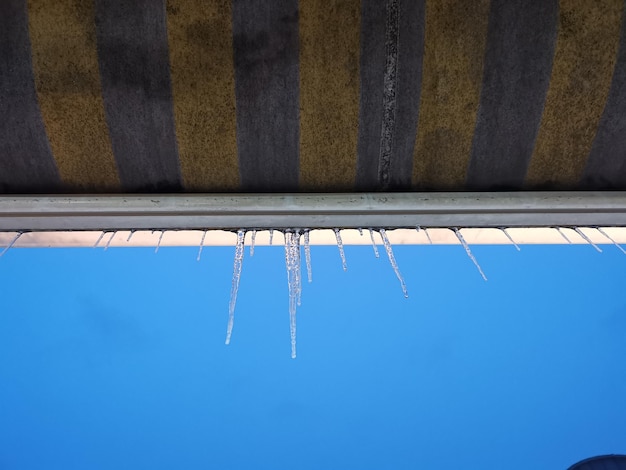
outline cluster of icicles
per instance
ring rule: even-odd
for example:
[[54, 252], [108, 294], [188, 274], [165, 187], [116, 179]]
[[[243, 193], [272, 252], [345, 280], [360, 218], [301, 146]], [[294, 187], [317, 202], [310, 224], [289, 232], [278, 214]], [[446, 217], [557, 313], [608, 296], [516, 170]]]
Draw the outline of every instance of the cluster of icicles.
[[[301, 241], [303, 241], [308, 283], [312, 281], [311, 254], [309, 239], [311, 229], [305, 229], [288, 229], [284, 231], [284, 243], [287, 276], [288, 282], [291, 349], [291, 357], [296, 358], [296, 308], [301, 305], [302, 282], [301, 269]], [[234, 322], [234, 314], [244, 255], [244, 244], [246, 233], [251, 231], [250, 256], [253, 256], [257, 229], [239, 229], [237, 233], [232, 284], [230, 297], [226, 344], [230, 344]], [[381, 228], [376, 229], [368, 228], [375, 256], [380, 257], [374, 237], [374, 231], [378, 231], [383, 242], [384, 247], [392, 267], [399, 281], [404, 296], [408, 298], [408, 291], [404, 280], [400, 272], [389, 240], [385, 229]], [[461, 233], [459, 228], [450, 228], [455, 234], [462, 246], [482, 277], [486, 281], [486, 276]], [[347, 271], [347, 263], [341, 236], [340, 229], [335, 227], [334, 231], [343, 269]], [[94, 245], [96, 248], [108, 232], [112, 234], [103, 249], [107, 250], [117, 231], [103, 231]], [[577, 227], [571, 227], [588, 243], [601, 253], [602, 249], [595, 244]], [[10, 242], [0, 253], [1, 258], [18, 240], [24, 232], [18, 232]], [[601, 228], [594, 227], [625, 254], [625, 250]], [[519, 252], [520, 248], [504, 227], [500, 229]], [[200, 260], [207, 232], [204, 231], [196, 260]], [[158, 252], [165, 230], [160, 230], [160, 235], [154, 252]], [[430, 244], [433, 244], [427, 229], [416, 226], [417, 231], [423, 230]], [[572, 243], [559, 227], [554, 227], [568, 243]], [[269, 229], [270, 237], [269, 244], [272, 245], [274, 229]], [[129, 242], [136, 230], [131, 230], [126, 241]], [[359, 228], [359, 232], [363, 237], [363, 229]]]
[[[296, 308], [301, 305], [302, 282], [301, 265], [301, 244], [303, 240], [307, 276], [308, 282], [312, 282], [311, 254], [310, 245], [310, 229], [289, 229], [284, 231], [284, 243], [286, 267], [288, 283], [291, 350], [291, 357], [296, 358]], [[226, 340], [226, 344], [230, 344], [234, 322], [234, 314], [243, 261], [246, 230], [241, 228], [237, 233], [233, 273]], [[385, 230], [386, 229], [377, 229], [383, 241], [387, 255], [401, 286], [404, 296], [408, 298], [408, 292], [403, 278], [400, 272], [393, 253], [392, 247]], [[334, 231], [343, 269], [347, 271], [347, 263], [340, 231], [336, 227]], [[379, 257], [378, 249], [374, 238], [374, 229], [369, 228], [369, 233], [376, 258]], [[253, 256], [257, 230], [252, 229], [251, 234], [250, 256]], [[270, 245], [273, 245], [273, 236], [274, 230], [270, 230]], [[360, 234], [363, 235], [363, 230], [359, 229]]]

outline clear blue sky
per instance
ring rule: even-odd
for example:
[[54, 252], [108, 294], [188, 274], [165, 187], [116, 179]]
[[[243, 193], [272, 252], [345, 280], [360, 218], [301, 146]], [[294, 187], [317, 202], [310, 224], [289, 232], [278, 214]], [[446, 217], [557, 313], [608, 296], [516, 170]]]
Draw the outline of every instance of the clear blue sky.
[[523, 246], [519, 253], [510, 246], [472, 247], [490, 281], [484, 283], [460, 246], [397, 246], [395, 252], [411, 296], [405, 300], [383, 251], [377, 260], [369, 247], [346, 246], [348, 271], [343, 273], [336, 247], [313, 247], [313, 284], [305, 284], [298, 319], [298, 359], [290, 359], [287, 285], [282, 247], [257, 247], [253, 259], [246, 250], [231, 346], [224, 345], [234, 248], [206, 248], [198, 264], [195, 248], [128, 249], [11, 249], [0, 261], [0, 468], [6, 470], [51, 469], [417, 469], [563, 469], [580, 459], [602, 453], [626, 453], [626, 298], [624, 287], [626, 256], [607, 244], [602, 255], [586, 246]]

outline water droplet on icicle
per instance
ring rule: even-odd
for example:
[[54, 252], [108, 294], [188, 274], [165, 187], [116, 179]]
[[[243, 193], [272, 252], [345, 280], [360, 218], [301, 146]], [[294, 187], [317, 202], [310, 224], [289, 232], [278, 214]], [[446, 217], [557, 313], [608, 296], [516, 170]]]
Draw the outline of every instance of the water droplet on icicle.
[[611, 237], [603, 230], [600, 227], [596, 227], [597, 230], [614, 244], [622, 253], [626, 254], [626, 250], [620, 245]]
[[487, 278], [485, 275], [476, 259], [472, 253], [469, 246], [463, 237], [458, 228], [454, 228], [452, 229], [463, 246], [468, 256], [476, 266], [483, 279], [487, 282]]
[[241, 229], [237, 231], [237, 240], [235, 250], [233, 273], [229, 306], [229, 313], [227, 329], [227, 334], [225, 344], [229, 344], [231, 339], [234, 322], [234, 314], [241, 273], [244, 254], [245, 230]]
[[385, 230], [380, 228], [379, 232], [383, 241], [385, 249], [387, 253], [389, 260], [400, 283], [405, 299], [409, 296], [405, 282], [401, 274], [393, 253], [392, 247]]
[[345, 272], [347, 269], [347, 265], [343, 244], [339, 229], [335, 227], [334, 231], [342, 263], [342, 267]]
[[310, 232], [307, 228], [304, 232], [304, 246], [306, 266], [307, 272], [308, 282], [311, 283], [312, 281], [311, 253], [310, 240]]
[[378, 250], [374, 237], [372, 228], [368, 228], [371, 240], [373, 250], [376, 258], [379, 258], [379, 254]]
[[599, 247], [594, 243], [577, 227], [573, 227], [576, 232], [588, 243], [600, 253], [602, 253], [602, 249]]
[[513, 239], [509, 233], [507, 232], [506, 228], [502, 227], [500, 229], [514, 246], [517, 250], [517, 251], [521, 251], [520, 247], [518, 245]]
[[203, 250], [205, 238], [207, 234], [208, 231], [205, 230], [202, 236], [197, 257], [197, 261], [200, 261], [202, 252]]

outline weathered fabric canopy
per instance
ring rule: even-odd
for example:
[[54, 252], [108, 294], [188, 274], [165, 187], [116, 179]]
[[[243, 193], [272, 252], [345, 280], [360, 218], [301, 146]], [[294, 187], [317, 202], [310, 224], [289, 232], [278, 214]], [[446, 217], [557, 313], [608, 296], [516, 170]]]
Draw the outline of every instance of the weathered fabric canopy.
[[57, 193], [365, 191], [626, 189], [626, 25], [623, 19], [624, 1], [554, 0], [270, 0], [2, 0], [0, 6], [0, 194]]

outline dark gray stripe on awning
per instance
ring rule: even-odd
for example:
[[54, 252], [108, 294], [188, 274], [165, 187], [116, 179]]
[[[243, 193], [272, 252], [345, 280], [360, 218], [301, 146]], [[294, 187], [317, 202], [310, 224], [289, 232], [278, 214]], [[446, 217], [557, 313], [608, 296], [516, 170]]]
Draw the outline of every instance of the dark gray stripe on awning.
[[410, 188], [421, 82], [421, 70], [423, 53], [424, 13], [423, 1], [388, 0], [384, 2], [371, 0], [364, 0], [362, 4], [361, 58], [361, 92], [356, 183], [357, 189], [363, 191]]
[[61, 182], [55, 161], [50, 148], [38, 103], [32, 68], [26, 0], [1, 0], [0, 5], [0, 193], [31, 192], [42, 193], [59, 191]]
[[182, 182], [176, 143], [168, 53], [168, 43], [164, 2], [152, 0], [96, 0], [96, 25], [100, 71], [106, 115], [112, 146], [122, 185], [128, 192], [149, 192], [176, 191], [182, 189]]
[[580, 184], [580, 188], [591, 189], [613, 189], [626, 190], [626, 8], [622, 17], [619, 51], [608, 98], [595, 137]]
[[299, 169], [299, 68], [298, 0], [275, 0], [264, 2], [253, 0], [233, 0], [233, 44], [234, 50], [238, 156], [242, 191], [294, 191], [298, 189]]
[[557, 30], [558, 0], [527, 1], [523, 0], [492, 0], [490, 12], [481, 96], [470, 162], [466, 180], [468, 189], [494, 190], [499, 189], [517, 189], [522, 186], [533, 150], [540, 123], [550, 77]]

